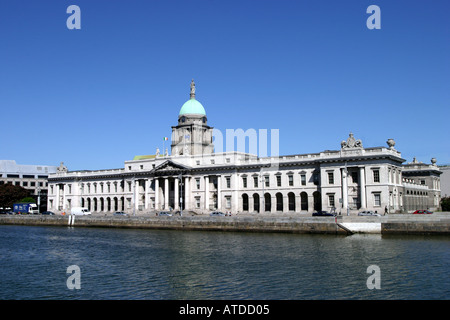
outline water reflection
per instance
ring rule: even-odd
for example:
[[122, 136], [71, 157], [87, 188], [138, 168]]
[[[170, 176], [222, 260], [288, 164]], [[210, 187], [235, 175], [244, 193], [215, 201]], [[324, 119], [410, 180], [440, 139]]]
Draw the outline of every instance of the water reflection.
[[[204, 232], [73, 228], [57, 228], [13, 226], [0, 226], [0, 241], [4, 244], [0, 249], [2, 276], [0, 283], [0, 299], [221, 299], [448, 299], [450, 295], [448, 289], [450, 285], [446, 272], [450, 258], [448, 237], [434, 237], [362, 235], [345, 236]], [[82, 275], [82, 290], [68, 290], [65, 284], [67, 279], [66, 268], [73, 264], [79, 265]], [[368, 290], [366, 284], [368, 275], [366, 271], [369, 265], [378, 265], [381, 270], [381, 290]], [[26, 274], [16, 270], [27, 270]]]

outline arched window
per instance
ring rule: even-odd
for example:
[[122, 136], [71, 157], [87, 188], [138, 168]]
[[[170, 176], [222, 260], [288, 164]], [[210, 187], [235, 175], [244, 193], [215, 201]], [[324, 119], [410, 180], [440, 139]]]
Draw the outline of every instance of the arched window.
[[265, 201], [264, 208], [265, 206], [264, 210], [267, 212], [270, 212], [271, 210], [271, 195], [268, 193], [267, 192], [264, 196], [264, 203]]
[[301, 210], [304, 211], [308, 211], [308, 197], [306, 192], [302, 192], [300, 195], [301, 201]]
[[295, 211], [295, 194], [291, 192], [288, 195], [288, 207], [289, 211]]
[[242, 205], [243, 211], [248, 211], [249, 209], [249, 199], [247, 194], [243, 194], [242, 197]]
[[276, 210], [279, 211], [283, 211], [283, 197], [281, 193], [277, 193], [276, 196]]
[[253, 210], [254, 212], [258, 212], [260, 211], [260, 207], [259, 202], [260, 202], [260, 198], [259, 194], [255, 193], [254, 195], [253, 193]]

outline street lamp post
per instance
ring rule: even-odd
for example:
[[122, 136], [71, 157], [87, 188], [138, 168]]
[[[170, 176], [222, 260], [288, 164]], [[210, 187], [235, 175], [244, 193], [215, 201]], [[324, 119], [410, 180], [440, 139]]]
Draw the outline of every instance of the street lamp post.
[[40, 212], [40, 193], [41, 189], [39, 185], [37, 188], [38, 198], [37, 208], [38, 206], [37, 210], [38, 208], [38, 215]]

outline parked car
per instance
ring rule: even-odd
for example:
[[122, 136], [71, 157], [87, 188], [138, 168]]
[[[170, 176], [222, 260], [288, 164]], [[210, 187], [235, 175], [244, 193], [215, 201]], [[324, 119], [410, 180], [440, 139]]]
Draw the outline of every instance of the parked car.
[[120, 211], [121, 212], [118, 211], [116, 212], [112, 215], [121, 216], [127, 216], [129, 215], [125, 213]]
[[226, 214], [222, 212], [216, 211], [212, 212], [211, 211], [210, 216], [226, 216]]
[[363, 212], [359, 212], [358, 215], [359, 216], [381, 216], [381, 215], [372, 211], [361, 211]]
[[325, 211], [318, 211], [316, 212], [315, 212], [311, 215], [314, 216], [335, 216], [335, 214]]
[[433, 213], [427, 210], [417, 210], [412, 213], [414, 214], [431, 214]]
[[156, 215], [159, 216], [172, 216], [172, 213], [164, 211], [160, 211], [162, 212], [157, 212]]
[[45, 211], [40, 214], [44, 215], [55, 215], [55, 213], [51, 211]]

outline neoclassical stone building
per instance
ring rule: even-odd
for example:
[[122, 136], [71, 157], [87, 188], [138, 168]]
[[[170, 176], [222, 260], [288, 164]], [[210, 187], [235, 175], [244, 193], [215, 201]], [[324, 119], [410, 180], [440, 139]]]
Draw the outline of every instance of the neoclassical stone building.
[[[317, 210], [335, 211], [342, 214], [355, 214], [361, 210], [373, 210], [383, 214], [386, 209], [390, 212], [427, 208], [434, 210], [438, 207], [440, 198], [439, 171], [435, 161], [430, 165], [422, 166], [421, 170], [409, 165], [404, 166], [401, 153], [394, 148], [395, 142], [389, 138], [386, 147], [363, 147], [362, 141], [355, 139], [352, 133], [340, 143], [340, 148], [317, 153], [267, 157], [263, 157], [243, 152], [214, 152], [213, 137], [213, 128], [208, 126], [205, 109], [195, 97], [195, 85], [192, 80], [190, 98], [180, 109], [177, 125], [172, 127], [171, 156], [166, 152], [148, 156], [137, 156], [132, 160], [126, 161], [121, 169], [89, 171], [69, 171], [61, 164], [56, 173], [49, 177], [48, 209], [56, 211], [66, 211], [75, 206], [87, 207], [91, 212], [105, 212], [124, 211], [130, 213], [148, 213], [160, 210], [180, 210], [206, 213], [215, 210], [228, 211], [232, 213], [295, 212], [309, 214]], [[423, 195], [420, 201], [411, 200], [418, 188]], [[425, 174], [428, 178], [418, 179]]]

